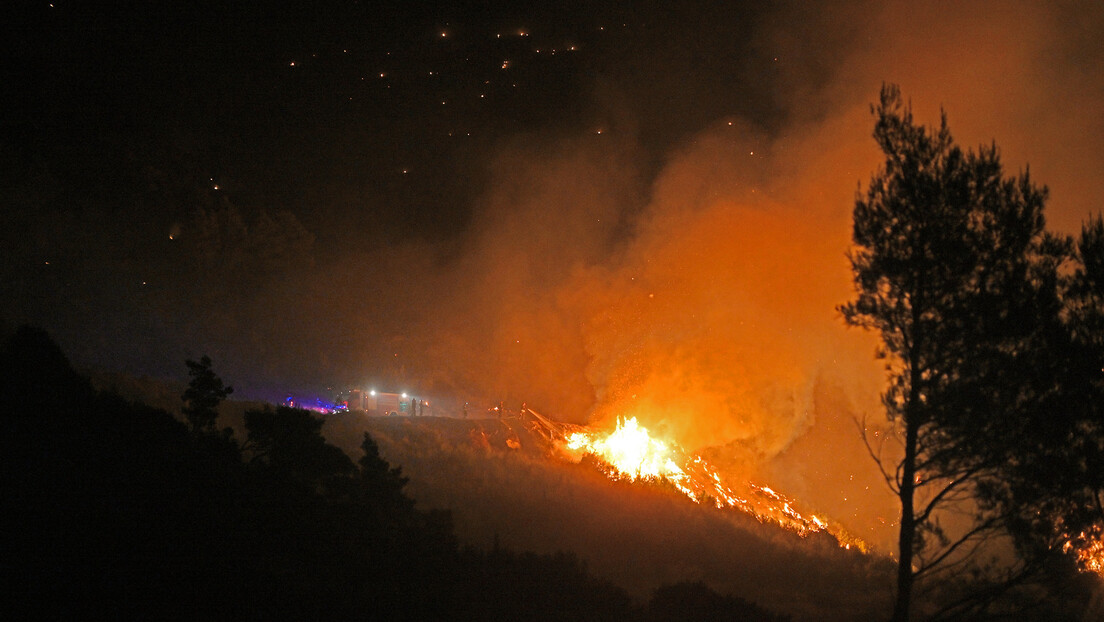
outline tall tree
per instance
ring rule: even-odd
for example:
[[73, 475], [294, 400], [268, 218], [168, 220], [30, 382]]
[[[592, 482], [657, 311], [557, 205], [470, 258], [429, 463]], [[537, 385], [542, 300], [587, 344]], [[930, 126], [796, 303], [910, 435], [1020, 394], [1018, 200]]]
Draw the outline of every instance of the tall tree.
[[193, 432], [210, 432], [214, 430], [217, 417], [217, 408], [220, 402], [233, 392], [233, 386], [224, 386], [222, 379], [211, 370], [212, 360], [204, 354], [199, 361], [186, 360], [190, 379], [189, 385], [182, 395], [184, 404], [182, 411]]
[[[886, 159], [855, 203], [851, 260], [857, 297], [839, 308], [848, 324], [879, 332], [882, 344], [877, 355], [885, 360], [889, 383], [881, 401], [903, 447], [891, 466], [879, 447], [870, 450], [900, 503], [897, 584], [893, 620], [909, 620], [916, 581], [963, 569], [979, 546], [993, 532], [1004, 527], [1004, 514], [993, 504], [979, 503], [979, 492], [1000, 478], [1015, 439], [1047, 390], [1047, 376], [1034, 374], [1031, 364], [1040, 324], [1058, 316], [1057, 267], [1065, 256], [1066, 244], [1045, 234], [1043, 212], [1047, 191], [1032, 184], [1027, 172], [1005, 179], [995, 144], [966, 152], [954, 144], [944, 114], [938, 128], [917, 125], [897, 86], [886, 85], [872, 111], [876, 119], [874, 137]], [[969, 514], [969, 525], [943, 526], [940, 512], [951, 507]]]
[[321, 432], [324, 421], [303, 409], [277, 406], [274, 410], [267, 406], [263, 408], [247, 410], [243, 416], [247, 434], [246, 451], [252, 454], [251, 462], [265, 465], [273, 472], [304, 482], [319, 485], [327, 479], [351, 474], [355, 469], [353, 461], [337, 447], [326, 442]]
[[985, 490], [987, 501], [1005, 507], [1014, 518], [1013, 532], [1020, 548], [1062, 549], [1076, 554], [1084, 565], [1098, 571], [1104, 570], [1104, 220], [1097, 216], [1084, 225], [1061, 285], [1064, 308], [1060, 324], [1045, 334], [1051, 346], [1035, 361], [1049, 369], [1057, 387], [1044, 401], [1045, 411], [1030, 435], [1024, 435], [1015, 459], [1009, 460], [1005, 480]]
[[1077, 246], [1078, 268], [1072, 278], [1068, 293], [1072, 341], [1078, 354], [1077, 373], [1069, 376], [1077, 381], [1076, 390], [1066, 392], [1076, 397], [1070, 408], [1075, 416], [1067, 425], [1067, 439], [1078, 444], [1077, 461], [1065, 472], [1074, 474], [1075, 479], [1067, 484], [1063, 492], [1078, 505], [1065, 515], [1066, 531], [1062, 535], [1082, 540], [1083, 560], [1094, 566], [1097, 572], [1104, 572], [1104, 218], [1098, 215], [1083, 227]]
[[358, 461], [360, 469], [359, 476], [362, 491], [368, 497], [387, 507], [414, 507], [402, 491], [409, 479], [402, 475], [401, 467], [393, 467], [381, 457], [378, 446], [369, 434], [365, 431], [361, 447], [365, 455]]

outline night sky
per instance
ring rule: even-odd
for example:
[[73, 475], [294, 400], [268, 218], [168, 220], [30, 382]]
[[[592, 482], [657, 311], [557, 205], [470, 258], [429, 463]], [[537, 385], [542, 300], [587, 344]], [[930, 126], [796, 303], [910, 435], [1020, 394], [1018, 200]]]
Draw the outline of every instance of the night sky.
[[846, 255], [855, 192], [879, 166], [869, 106], [884, 82], [898, 83], [922, 122], [937, 122], [942, 105], [955, 138], [966, 147], [997, 142], [1009, 174], [1026, 168], [1049, 189], [1048, 223], [1073, 234], [1104, 197], [1104, 11], [1098, 2], [1016, 3], [800, 2], [450, 3], [325, 2], [275, 8], [267, 3], [87, 2], [20, 3], [0, 19], [3, 83], [0, 90], [1, 316], [8, 328], [29, 321], [50, 331], [79, 368], [182, 380], [185, 359], [208, 354], [238, 398], [324, 397], [328, 386], [410, 391], [443, 404], [521, 404], [572, 422], [639, 414], [642, 424], [691, 448], [724, 447], [788, 476], [787, 489], [844, 518], [867, 481], [836, 484], [869, 467], [848, 423], [858, 413], [876, 413], [883, 379], [870, 337], [846, 330], [834, 307], [852, 296]]
[[[607, 143], [634, 150], [635, 192], [643, 193], [671, 146], [719, 118], [740, 116], [763, 132], [779, 126], [787, 112], [760, 83], [774, 77], [779, 58], [749, 35], [763, 8], [686, 4], [676, 12], [665, 5], [567, 3], [533, 10], [514, 3], [464, 3], [411, 9], [407, 3], [341, 2], [274, 9], [262, 3], [29, 3], [4, 26], [5, 84], [0, 155], [3, 159], [5, 290], [8, 322], [36, 321], [54, 331], [79, 363], [172, 375], [183, 356], [224, 348], [195, 316], [238, 315], [242, 301], [292, 269], [341, 270], [368, 251], [419, 243], [447, 262], [468, 231], [504, 150], [572, 136], [598, 150]], [[300, 374], [251, 374], [245, 386], [274, 392], [350, 381], [328, 369]], [[348, 305], [357, 292], [381, 289], [371, 278], [348, 275], [331, 292], [289, 287], [287, 297], [309, 297], [321, 307]], [[240, 220], [244, 233], [221, 221], [202, 243], [195, 243], [200, 209], [213, 219]], [[323, 350], [350, 336], [334, 334], [296, 349]], [[262, 338], [298, 342], [303, 332], [289, 329]], [[400, 307], [405, 294], [398, 290], [380, 303]], [[265, 364], [244, 361], [239, 373]]]
[[[767, 128], [786, 115], [765, 89], [750, 84], [770, 79], [778, 59], [749, 41], [754, 9], [687, 5], [677, 16], [661, 8], [627, 5], [596, 9], [587, 2], [539, 10], [480, 3], [411, 10], [405, 3], [343, 2], [275, 10], [260, 3], [108, 3], [104, 6], [60, 2], [35, 4], [6, 27], [7, 84], [5, 130], [7, 185], [45, 181], [78, 202], [143, 203], [141, 224], [159, 232], [188, 215], [190, 193], [243, 205], [292, 210], [323, 241], [339, 240], [353, 228], [377, 241], [412, 237], [437, 241], [452, 237], [470, 218], [471, 202], [486, 181], [483, 163], [502, 141], [530, 134], [592, 133], [596, 136], [631, 131], [656, 154], [722, 115], [742, 115]], [[631, 113], [614, 110], [631, 101]]]

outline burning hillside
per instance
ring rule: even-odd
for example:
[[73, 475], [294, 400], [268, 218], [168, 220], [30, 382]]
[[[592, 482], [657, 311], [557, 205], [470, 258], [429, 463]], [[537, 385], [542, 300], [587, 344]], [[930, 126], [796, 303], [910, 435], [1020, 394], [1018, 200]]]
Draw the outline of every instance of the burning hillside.
[[811, 514], [806, 516], [797, 510], [797, 503], [768, 487], [745, 481], [742, 487], [724, 483], [718, 470], [700, 455], [688, 453], [676, 444], [655, 438], [633, 418], [618, 420], [615, 430], [604, 432], [587, 427], [554, 422], [530, 410], [524, 414], [532, 418], [531, 429], [540, 430], [566, 456], [577, 462], [589, 456], [601, 471], [614, 480], [667, 483], [695, 502], [714, 506], [719, 509], [734, 509], [750, 515], [760, 522], [774, 524], [803, 536], [813, 533], [825, 532], [832, 535], [845, 549], [855, 547], [865, 552], [866, 544], [825, 519]]
[[[327, 437], [352, 455], [365, 430], [371, 433], [386, 460], [400, 467], [410, 480], [407, 490], [423, 508], [449, 509], [462, 542], [482, 548], [500, 546], [543, 553], [570, 551], [580, 556], [594, 573], [642, 597], [661, 585], [687, 581], [706, 581], [712, 588], [803, 619], [850, 619], [857, 612], [883, 611], [892, 564], [887, 558], [857, 552], [857, 543], [821, 517], [813, 517], [796, 503], [765, 486], [731, 483], [704, 459], [665, 442], [667, 457], [657, 463], [674, 473], [667, 460], [685, 474], [680, 478], [647, 476], [647, 458], [616, 466], [595, 451], [569, 448], [570, 442], [613, 443], [623, 437], [643, 438], [642, 427], [623, 422], [620, 433], [556, 421], [527, 410], [525, 416], [480, 419], [375, 417], [346, 413], [330, 416], [324, 430]], [[646, 443], [654, 452], [659, 442], [649, 436]]]
[[566, 451], [579, 456], [593, 456], [606, 474], [613, 479], [656, 481], [669, 483], [695, 502], [713, 505], [718, 508], [731, 508], [751, 515], [761, 522], [775, 524], [803, 536], [825, 531], [835, 537], [842, 547], [849, 549], [854, 546], [865, 552], [867, 547], [862, 541], [848, 534], [839, 525], [832, 525], [825, 519], [811, 514], [806, 516], [796, 509], [797, 503], [766, 486], [746, 482], [739, 492], [722, 481], [717, 469], [699, 455], [689, 454], [673, 443], [655, 439], [634, 418], [619, 420], [615, 429], [607, 433], [582, 428], [569, 434], [564, 445]]

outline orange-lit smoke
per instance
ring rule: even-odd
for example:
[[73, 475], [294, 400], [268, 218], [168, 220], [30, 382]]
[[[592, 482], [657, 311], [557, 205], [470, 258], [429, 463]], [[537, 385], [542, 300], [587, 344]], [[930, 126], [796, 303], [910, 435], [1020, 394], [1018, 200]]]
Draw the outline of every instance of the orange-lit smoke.
[[654, 202], [640, 222], [636, 238], [614, 265], [597, 268], [571, 284], [563, 295], [580, 313], [591, 359], [587, 376], [600, 393], [596, 417], [636, 416], [647, 425], [692, 448], [744, 440], [766, 457], [777, 453], [813, 422], [812, 386], [821, 368], [838, 362], [845, 344], [838, 339], [844, 333], [833, 308], [848, 295], [849, 282], [846, 269], [847, 221], [806, 200], [778, 202], [771, 181], [747, 174], [744, 162], [756, 157], [740, 137], [706, 136], [671, 164], [656, 184]]
[[[1036, 180], [1051, 186], [1050, 222], [1070, 233], [1104, 195], [1104, 119], [1096, 112], [1104, 101], [1103, 48], [1095, 43], [1104, 23], [1098, 4], [856, 3], [831, 9], [779, 8], [759, 25], [756, 46], [776, 52], [778, 77], [769, 84], [785, 123], [767, 132], [739, 117], [723, 116], [687, 135], [658, 163], [638, 141], [637, 128], [681, 113], [650, 102], [647, 80], [611, 84], [595, 78], [601, 100], [594, 118], [614, 120], [600, 136], [588, 130], [570, 137], [524, 136], [505, 144], [487, 170], [488, 182], [466, 234], [445, 253], [410, 246], [378, 259], [379, 273], [412, 272], [406, 318], [383, 328], [404, 333], [404, 348], [417, 354], [410, 381], [436, 390], [447, 389], [513, 408], [523, 401], [560, 419], [611, 425], [616, 417], [637, 417], [641, 424], [693, 451], [713, 446], [784, 482], [783, 490], [844, 521], [879, 522], [891, 531], [894, 510], [851, 422], [854, 417], [885, 418], [877, 399], [884, 380], [870, 335], [845, 328], [834, 308], [852, 295], [847, 253], [854, 196], [879, 165], [869, 107], [883, 81], [898, 82], [923, 123], [938, 123], [938, 106], [945, 106], [953, 134], [966, 147], [997, 141], [1010, 174], [1030, 164]], [[628, 103], [640, 100], [652, 106], [645, 116]], [[657, 53], [656, 71], [671, 71], [667, 59]]]

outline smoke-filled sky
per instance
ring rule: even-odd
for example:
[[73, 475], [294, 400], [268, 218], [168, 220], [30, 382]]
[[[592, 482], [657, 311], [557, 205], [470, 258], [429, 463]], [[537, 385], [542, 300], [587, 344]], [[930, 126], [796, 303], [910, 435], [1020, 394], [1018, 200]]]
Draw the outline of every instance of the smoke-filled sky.
[[854, 196], [879, 166], [869, 107], [884, 82], [898, 83], [922, 122], [937, 123], [942, 105], [955, 138], [966, 147], [997, 142], [1010, 175], [1025, 168], [1050, 189], [1049, 224], [1073, 234], [1104, 197], [1104, 7], [1097, 2], [671, 2], [453, 3], [434, 7], [388, 2], [328, 2], [276, 10], [263, 3], [88, 3], [30, 2], [4, 20], [0, 127], [4, 321], [38, 323], [54, 334], [79, 366], [183, 378], [183, 360], [207, 353], [238, 395], [275, 399], [351, 386], [410, 391], [450, 403], [527, 405], [562, 419], [604, 421], [630, 413], [692, 448], [726, 446], [755, 457], [784, 459], [789, 448], [810, 459], [854, 432], [840, 421], [865, 414], [878, 419], [879, 372], [870, 337], [845, 329], [835, 307], [851, 295], [847, 253]]

